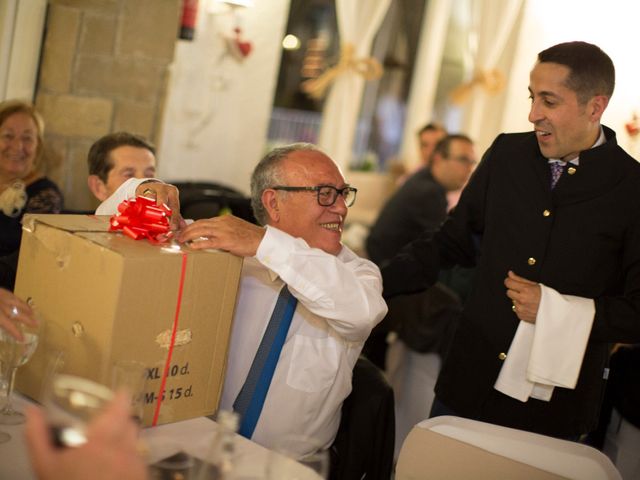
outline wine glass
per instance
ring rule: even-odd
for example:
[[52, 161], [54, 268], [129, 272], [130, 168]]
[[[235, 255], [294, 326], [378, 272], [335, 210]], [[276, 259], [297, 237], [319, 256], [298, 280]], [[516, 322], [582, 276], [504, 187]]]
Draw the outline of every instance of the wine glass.
[[129, 395], [131, 399], [131, 412], [133, 417], [139, 424], [143, 424], [144, 410], [144, 394], [146, 389], [147, 381], [146, 369], [144, 364], [140, 362], [132, 360], [118, 360], [113, 363], [111, 370], [111, 389], [115, 392], [121, 390], [125, 390]]
[[[5, 362], [0, 361], [0, 398], [2, 401], [0, 407], [3, 407], [7, 399], [7, 393], [10, 375], [10, 369]], [[4, 431], [0, 431], [0, 444], [7, 442], [12, 438], [10, 434]]]
[[86, 427], [90, 421], [113, 397], [113, 391], [106, 386], [84, 378], [69, 374], [59, 373], [54, 373], [48, 381], [43, 402], [54, 443], [58, 446], [74, 447], [86, 443]]
[[24, 423], [25, 419], [24, 414], [13, 409], [12, 404], [12, 395], [14, 387], [15, 377], [17, 369], [28, 361], [36, 350], [38, 343], [39, 333], [42, 323], [40, 316], [36, 312], [32, 304], [31, 306], [38, 321], [33, 326], [22, 323], [16, 324], [22, 333], [23, 339], [19, 340], [13, 337], [4, 330], [0, 328], [0, 361], [3, 365], [3, 370], [7, 371], [6, 401], [0, 412], [0, 424], [15, 425]]

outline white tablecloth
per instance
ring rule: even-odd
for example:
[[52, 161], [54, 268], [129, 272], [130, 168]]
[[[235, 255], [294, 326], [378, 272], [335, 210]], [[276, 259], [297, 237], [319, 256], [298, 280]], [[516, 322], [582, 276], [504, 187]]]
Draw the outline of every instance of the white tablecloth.
[[[198, 458], [206, 459], [218, 427], [214, 421], [204, 417], [187, 420], [142, 430], [142, 438], [146, 441], [149, 448], [149, 464], [182, 450]], [[24, 436], [24, 425], [0, 425], [0, 430], [11, 434], [12, 438], [8, 443], [0, 444], [0, 479], [23, 480], [36, 480], [29, 463]], [[267, 467], [270, 457], [277, 454], [236, 434], [236, 452], [234, 463], [236, 470], [234, 479], [267, 479]], [[281, 458], [280, 462], [286, 462], [288, 478], [300, 480], [318, 480], [319, 478], [315, 473], [295, 461]], [[13, 405], [21, 411], [29, 401], [16, 393]]]

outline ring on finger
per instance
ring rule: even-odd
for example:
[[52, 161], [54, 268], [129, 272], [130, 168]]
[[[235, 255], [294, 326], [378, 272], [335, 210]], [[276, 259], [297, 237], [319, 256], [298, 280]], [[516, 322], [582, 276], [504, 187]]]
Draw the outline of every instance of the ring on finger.
[[19, 312], [18, 307], [14, 305], [11, 310], [10, 312], [10, 316], [11, 318], [15, 318], [18, 316]]

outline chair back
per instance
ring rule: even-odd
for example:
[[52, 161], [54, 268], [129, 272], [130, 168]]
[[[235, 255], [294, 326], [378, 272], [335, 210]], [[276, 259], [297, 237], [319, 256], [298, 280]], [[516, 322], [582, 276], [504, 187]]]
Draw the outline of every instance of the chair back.
[[458, 417], [442, 416], [426, 420], [416, 425], [402, 445], [396, 468], [396, 480], [406, 480], [416, 478], [478, 479], [511, 478], [597, 480], [622, 480], [621, 476], [608, 458], [598, 450], [585, 445], [528, 432]]
[[176, 186], [180, 193], [181, 215], [186, 219], [191, 219], [195, 220], [214, 217], [224, 213], [230, 213], [252, 223], [257, 223], [251, 208], [250, 199], [234, 188], [221, 184], [209, 182], [169, 182]]
[[332, 464], [330, 480], [350, 480], [354, 479], [379, 480], [387, 480], [392, 477], [395, 428], [393, 391], [380, 370], [365, 357], [360, 356], [353, 370], [352, 393], [344, 400], [340, 426], [331, 450]]

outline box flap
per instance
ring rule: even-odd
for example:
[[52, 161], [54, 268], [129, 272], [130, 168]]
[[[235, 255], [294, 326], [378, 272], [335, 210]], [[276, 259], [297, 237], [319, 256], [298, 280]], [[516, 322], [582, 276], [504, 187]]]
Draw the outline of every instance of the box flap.
[[80, 215], [41, 214], [25, 214], [22, 221], [23, 228], [31, 232], [35, 230], [37, 223], [41, 223], [70, 232], [104, 232], [109, 230], [109, 222], [110, 216]]

